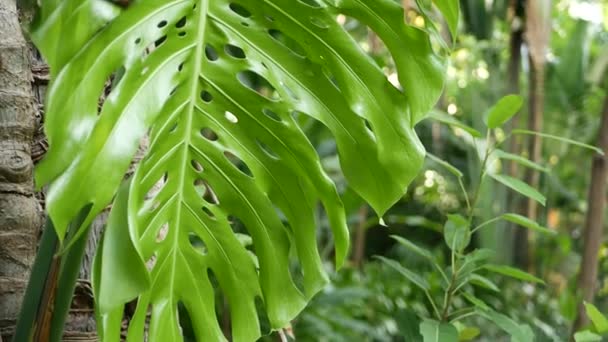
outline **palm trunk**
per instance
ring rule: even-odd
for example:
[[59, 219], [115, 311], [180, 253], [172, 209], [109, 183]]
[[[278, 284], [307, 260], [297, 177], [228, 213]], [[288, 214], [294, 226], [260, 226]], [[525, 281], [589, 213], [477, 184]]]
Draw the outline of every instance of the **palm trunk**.
[[6, 340], [11, 338], [35, 253], [41, 221], [41, 208], [34, 194], [32, 175], [33, 165], [31, 155], [32, 138], [35, 128], [35, 112], [33, 101], [29, 55], [29, 48], [22, 34], [15, 0], [0, 0], [0, 66], [0, 336]]
[[[589, 191], [588, 196], [588, 210], [586, 218], [586, 228], [584, 234], [584, 252], [581, 264], [581, 272], [578, 281], [578, 286], [582, 295], [582, 300], [589, 302], [593, 302], [594, 297], [597, 285], [598, 263], [598, 257], [603, 235], [603, 220], [606, 197], [608, 169], [608, 163], [605, 156], [595, 155], [593, 161]], [[608, 95], [605, 100], [599, 133], [598, 146], [603, 150], [605, 154], [608, 154]], [[574, 325], [574, 332], [589, 324], [589, 318], [587, 317], [582, 301], [579, 306], [577, 319]]]

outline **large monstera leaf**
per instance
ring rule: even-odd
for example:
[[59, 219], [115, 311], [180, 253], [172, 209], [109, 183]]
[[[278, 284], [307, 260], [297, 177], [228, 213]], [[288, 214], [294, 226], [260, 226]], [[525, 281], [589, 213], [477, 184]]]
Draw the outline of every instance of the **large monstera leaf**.
[[[137, 308], [129, 328], [129, 341], [143, 341], [144, 329], [150, 341], [181, 341], [180, 315], [187, 313], [198, 341], [225, 340], [216, 318], [215, 291], [220, 288], [230, 307], [234, 341], [253, 341], [260, 336], [259, 302], [273, 329], [285, 326], [327, 281], [316, 245], [315, 212], [321, 204], [328, 216], [334, 236], [336, 263], [341, 266], [347, 254], [348, 236], [343, 207], [336, 188], [322, 168], [317, 154], [298, 124], [297, 117], [303, 115], [323, 123], [336, 139], [342, 170], [350, 186], [381, 215], [400, 198], [422, 165], [424, 150], [412, 128], [434, 104], [442, 89], [444, 60], [433, 51], [428, 34], [403, 22], [403, 10], [392, 0], [144, 0], [111, 2], [102, 0], [44, 0], [31, 36], [50, 64], [52, 80], [47, 102], [45, 126], [51, 149], [36, 171], [38, 185], [50, 184], [47, 196], [47, 210], [65, 246], [76, 238], [64, 240], [69, 222], [85, 207], [90, 208], [85, 226], [116, 196], [103, 244], [98, 253], [94, 282], [103, 341], [118, 341], [123, 305], [137, 298]], [[368, 25], [385, 43], [397, 65], [403, 90], [390, 85], [383, 73], [334, 19], [341, 13]], [[136, 151], [143, 145], [149, 145], [131, 180], [118, 190]], [[110, 80], [112, 91], [104, 94]]]

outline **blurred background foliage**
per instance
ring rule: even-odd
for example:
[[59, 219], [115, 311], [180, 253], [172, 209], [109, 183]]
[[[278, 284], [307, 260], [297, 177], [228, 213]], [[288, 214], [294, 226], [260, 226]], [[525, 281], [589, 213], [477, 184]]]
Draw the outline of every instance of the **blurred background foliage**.
[[[389, 257], [424, 275], [432, 287], [439, 287], [439, 276], [428, 272], [430, 266], [389, 237], [394, 234], [406, 237], [444, 259], [450, 256], [440, 233], [447, 213], [463, 213], [466, 209], [463, 195], [455, 178], [431, 160], [400, 202], [380, 221], [347, 186], [339, 170], [335, 145], [325, 128], [316, 121], [301, 122], [322, 156], [324, 166], [338, 183], [349, 215], [353, 250], [350, 264], [336, 274], [331, 285], [313, 300], [309, 307], [293, 322], [292, 334], [300, 341], [413, 341], [417, 338], [403, 336], [403, 325], [418, 325], [417, 316], [430, 316], [430, 309], [424, 296], [394, 270], [372, 257], [378, 255]], [[524, 268], [544, 280], [547, 285], [537, 285], [496, 277], [491, 278], [501, 290], [500, 295], [489, 291], [475, 294], [498, 311], [532, 327], [538, 341], [566, 341], [575, 319], [579, 300], [577, 296], [577, 275], [581, 266], [582, 242], [591, 164], [593, 152], [560, 143], [544, 142], [540, 163], [552, 170], [540, 179], [539, 188], [547, 197], [547, 206], [539, 209], [538, 222], [556, 232], [554, 236], [534, 236], [530, 245], [528, 264], [519, 265], [515, 257], [520, 246], [513, 227], [497, 223], [493, 229], [484, 229], [474, 242], [475, 247], [495, 249], [501, 262]], [[501, 97], [516, 90], [527, 99], [530, 79], [529, 38], [525, 32], [525, 18], [521, 1], [501, 0], [462, 0], [459, 34], [453, 45], [445, 91], [435, 110], [449, 115], [481, 131], [483, 114]], [[604, 95], [604, 70], [608, 60], [608, 19], [605, 15], [608, 5], [600, 0], [552, 0], [551, 7], [550, 37], [546, 53], [543, 132], [592, 144], [596, 144]], [[455, 166], [463, 173], [467, 191], [473, 191], [480, 166], [479, 153], [486, 141], [479, 139], [475, 142], [462, 130], [428, 119], [418, 124], [417, 130], [428, 151]], [[341, 16], [337, 18], [363, 49], [371, 54], [393, 84], [399, 87], [393, 62], [383, 45], [373, 33], [353, 19]], [[501, 186], [485, 181], [480, 194], [478, 218], [480, 222], [506, 211], [522, 199], [510, 197]], [[599, 255], [599, 290], [595, 302], [602, 312], [608, 312], [608, 245], [603, 240]], [[508, 340], [507, 336], [491, 325], [472, 316], [466, 323], [480, 328], [480, 334], [472, 332], [472, 341]], [[407, 23], [424, 28], [426, 23], [415, 2], [405, 0]], [[331, 268], [331, 236], [326, 226], [318, 238], [327, 258], [327, 267]], [[510, 45], [517, 31], [523, 32], [523, 41], [519, 48], [520, 58], [513, 63]], [[513, 127], [525, 128], [529, 111], [525, 105]], [[518, 66], [517, 85], [509, 84], [510, 62]], [[495, 134], [498, 142], [508, 133], [506, 129]], [[444, 23], [442, 30], [444, 37], [450, 38]], [[518, 154], [528, 156], [520, 144]], [[508, 165], [494, 165], [502, 169]]]

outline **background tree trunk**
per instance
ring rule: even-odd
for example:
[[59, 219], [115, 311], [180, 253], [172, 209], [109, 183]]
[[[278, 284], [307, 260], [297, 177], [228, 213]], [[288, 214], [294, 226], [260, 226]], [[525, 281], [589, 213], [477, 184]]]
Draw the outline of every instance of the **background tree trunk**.
[[[534, 1], [526, 1], [526, 38], [529, 51], [530, 68], [529, 73], [529, 98], [528, 129], [534, 131], [541, 131], [542, 129], [545, 95], [544, 97], [546, 55], [548, 47], [551, 28], [551, 0], [536, 0]], [[519, 230], [516, 236], [516, 253], [515, 258], [517, 264], [524, 268], [530, 269], [533, 265], [531, 254], [529, 231], [525, 230]], [[542, 151], [542, 139], [538, 136], [533, 136], [528, 139], [527, 147], [528, 157], [533, 162], [540, 162]], [[538, 220], [538, 205], [536, 201], [528, 199], [522, 213], [534, 221]], [[538, 171], [527, 169], [525, 173], [525, 181], [534, 188], [538, 188], [540, 184], [540, 175]]]
[[[508, 20], [510, 27], [509, 56], [509, 61], [507, 73], [507, 93], [521, 95], [520, 79], [522, 60], [522, 55], [521, 51], [524, 40], [525, 16], [525, 0], [510, 0], [508, 12]], [[515, 242], [523, 239], [527, 240], [525, 233], [514, 224], [507, 224], [507, 229], [505, 232], [505, 241], [508, 241], [510, 247], [505, 252], [503, 258], [506, 262], [513, 263], [515, 255], [517, 255], [518, 248]], [[506, 209], [510, 212], [517, 212], [521, 206], [521, 197], [513, 192], [509, 191], [506, 194]], [[520, 137], [514, 136], [510, 138], [509, 152], [519, 155], [522, 151], [522, 143]], [[519, 178], [520, 171], [516, 162], [510, 162], [508, 165], [509, 175], [515, 178]], [[509, 131], [513, 129], [520, 128], [520, 113], [517, 113], [507, 127]]]
[[[608, 169], [606, 155], [602, 156], [596, 154], [593, 159], [590, 185], [588, 195], [588, 209], [586, 219], [586, 226], [584, 234], [584, 251], [578, 283], [578, 289], [580, 289], [582, 295], [581, 302], [579, 305], [577, 319], [575, 322], [573, 331], [577, 331], [589, 323], [589, 319], [586, 314], [582, 301], [593, 302], [594, 297], [597, 285], [598, 261], [598, 255], [603, 235], [603, 220], [606, 197]], [[608, 95], [605, 100], [598, 137], [598, 146], [603, 150], [605, 154], [608, 154]]]
[[36, 124], [32, 93], [29, 48], [22, 34], [15, 0], [0, 0], [0, 334], [6, 340], [10, 339], [29, 275], [29, 271], [35, 255], [39, 229], [42, 223], [40, 206], [34, 194], [32, 175], [33, 165], [31, 157], [32, 139]]

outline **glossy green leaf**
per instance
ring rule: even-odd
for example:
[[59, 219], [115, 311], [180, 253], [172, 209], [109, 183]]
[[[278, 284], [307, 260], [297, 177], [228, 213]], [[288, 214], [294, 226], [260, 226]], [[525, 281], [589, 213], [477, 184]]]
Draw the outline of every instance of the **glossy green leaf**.
[[380, 260], [398, 272], [411, 282], [421, 289], [429, 291], [430, 286], [426, 279], [425, 279], [414, 272], [408, 269], [403, 266], [397, 261], [380, 256], [375, 257]]
[[495, 252], [491, 250], [487, 249], [478, 249], [474, 251], [465, 255], [463, 264], [459, 266], [458, 273], [458, 277], [459, 281], [463, 282], [467, 282], [471, 280], [470, 276], [495, 256]]
[[466, 125], [448, 114], [437, 110], [433, 110], [428, 114], [428, 118], [445, 124], [450, 126], [459, 128], [469, 133], [474, 137], [482, 137], [481, 133], [475, 129], [471, 127]]
[[462, 251], [469, 245], [471, 236], [470, 231], [470, 224], [467, 219], [460, 215], [448, 215], [448, 219], [444, 226], [444, 239], [449, 248], [455, 251], [460, 252]]
[[[93, 281], [96, 301], [100, 312], [112, 312], [118, 307], [122, 307], [122, 303], [127, 303], [135, 299], [143, 292], [149, 288], [151, 281], [143, 259], [133, 244], [129, 233], [128, 216], [129, 187], [132, 182], [125, 182], [119, 190], [111, 212], [108, 218], [102, 239], [102, 243], [96, 251], [95, 264], [98, 269], [93, 273], [97, 276]], [[102, 277], [101, 274], [112, 274], [112, 277]]]
[[455, 167], [450, 164], [447, 162], [439, 158], [432, 154], [428, 153], [427, 152], [427, 157], [433, 161], [434, 162], [440, 165], [447, 170], [452, 174], [458, 178], [462, 178], [463, 177], [463, 173]]
[[481, 332], [479, 328], [475, 327], [471, 327], [467, 326], [468, 327], [465, 327], [461, 330], [459, 330], [459, 341], [471, 341], [478, 337], [479, 336]]
[[422, 337], [419, 330], [421, 320], [417, 314], [413, 310], [409, 309], [401, 309], [396, 312], [395, 319], [396, 323], [399, 330], [399, 336], [405, 340], [403, 341], [414, 342], [422, 342]]
[[496, 292], [500, 292], [500, 290], [496, 284], [489, 279], [480, 275], [476, 274], [472, 274], [469, 278], [469, 282], [474, 285]]
[[585, 331], [579, 331], [574, 334], [574, 338], [575, 342], [598, 342], [602, 341], [602, 336], [599, 335], [592, 332], [588, 330], [583, 330]]
[[484, 302], [473, 295], [469, 293], [465, 292], [461, 292], [462, 295], [465, 299], [476, 307], [483, 310], [490, 310], [490, 307]]
[[[323, 0], [337, 7], [338, 11], [346, 15], [351, 16], [368, 25], [372, 30], [376, 32], [391, 52], [397, 68], [399, 81], [404, 91], [410, 111], [412, 126], [424, 118], [428, 111], [432, 109], [442, 93], [445, 79], [446, 59], [434, 53], [427, 33], [423, 32], [419, 28], [403, 25], [404, 18], [403, 10], [398, 3], [390, 0], [380, 0], [371, 2], [360, 0]], [[354, 97], [360, 97], [364, 93], [354, 89], [350, 91]], [[389, 84], [383, 82], [384, 91], [389, 93], [393, 92]], [[410, 48], [404, 50], [402, 46], [409, 46]], [[357, 112], [365, 116], [365, 111]], [[324, 38], [330, 35], [324, 32]], [[351, 83], [338, 83], [347, 84], [351, 87]], [[372, 123], [373, 128], [377, 126]]]
[[491, 177], [497, 181], [517, 192], [538, 202], [544, 206], [546, 203], [546, 199], [544, 195], [524, 182], [518, 179], [509, 176], [497, 174], [490, 174]]
[[485, 248], [480, 248], [482, 249], [477, 249], [469, 253], [465, 256], [465, 262], [469, 262], [477, 264], [486, 262], [494, 258], [496, 254], [497, 253], [493, 250]]
[[543, 172], [549, 172], [549, 169], [522, 156], [506, 152], [502, 150], [496, 149], [498, 150], [494, 150], [494, 153], [498, 158], [513, 161], [523, 166]]
[[420, 331], [423, 337], [423, 342], [457, 342], [459, 337], [458, 331], [452, 324], [444, 323], [439, 322], [434, 320], [424, 320], [420, 325]]
[[534, 334], [532, 330], [528, 325], [524, 324], [520, 324], [516, 322], [507, 316], [503, 314], [496, 312], [492, 310], [483, 310], [478, 310], [479, 315], [491, 321], [496, 324], [499, 328], [508, 333], [511, 337], [511, 341], [516, 342], [534, 342]]
[[391, 235], [391, 237], [395, 240], [401, 245], [405, 247], [409, 250], [430, 261], [434, 261], [434, 258], [431, 252], [425, 249], [420, 247], [412, 242], [400, 236], [395, 235]]
[[597, 309], [597, 307], [590, 303], [586, 302], [584, 304], [587, 315], [592, 322], [596, 330], [601, 334], [608, 332], [608, 318]]
[[[143, 341], [144, 328], [149, 325], [151, 341], [181, 341], [177, 307], [182, 305], [191, 317], [197, 340], [224, 341], [215, 310], [215, 283], [227, 298], [232, 320], [232, 336], [235, 341], [255, 341], [261, 334], [256, 303], [259, 299], [274, 329], [285, 326], [328, 281], [316, 244], [315, 215], [320, 205], [326, 210], [332, 228], [337, 266], [342, 264], [347, 254], [348, 239], [344, 208], [337, 191], [295, 116], [306, 117], [324, 124], [335, 139], [342, 171], [350, 186], [381, 215], [400, 198], [423, 164], [424, 150], [413, 127], [438, 100], [444, 81], [445, 59], [434, 52], [427, 33], [404, 24], [402, 8], [393, 1], [330, 0], [318, 1], [264, 0], [254, 5], [249, 1], [206, 0], [134, 1], [123, 7], [108, 1], [55, 0], [43, 2], [32, 30], [32, 38], [50, 65], [52, 81], [47, 95], [45, 126], [51, 149], [36, 170], [37, 187], [49, 184], [46, 206], [60, 239], [64, 239], [68, 224], [84, 206], [92, 206], [84, 227], [113, 199], [138, 148], [145, 148], [145, 156], [137, 168], [129, 189], [126, 216], [122, 203], [115, 213], [123, 219], [116, 223], [103, 248], [99, 276], [100, 315], [109, 314], [135, 295], [139, 300], [128, 334], [129, 341]], [[397, 89], [335, 19], [338, 14], [347, 15], [370, 27], [387, 46], [397, 66], [402, 89]], [[125, 291], [116, 297], [103, 294], [117, 273]], [[290, 274], [290, 255], [294, 256], [303, 276]], [[134, 279], [145, 279], [144, 266], [151, 283], [133, 284]], [[249, 236], [252, 246], [244, 246], [240, 233]], [[124, 266], [116, 262], [122, 258], [131, 258]], [[106, 98], [105, 84], [114, 85]], [[120, 269], [104, 266], [108, 259]], [[130, 267], [140, 270], [126, 275]], [[98, 108], [102, 94], [106, 101]]]
[[544, 284], [543, 280], [530, 274], [519, 269], [504, 265], [484, 265], [484, 268], [494, 273], [497, 273], [509, 277], [529, 282], [536, 283]]
[[512, 118], [521, 108], [523, 104], [523, 98], [518, 95], [507, 95], [499, 100], [488, 112], [485, 118], [485, 122], [488, 127], [489, 128], [493, 129], [501, 126]]
[[604, 151], [599, 148], [595, 146], [589, 145], [581, 142], [566, 138], [549, 134], [520, 129], [514, 129], [511, 134], [534, 135], [539, 136], [547, 139], [559, 141], [568, 144], [580, 147], [591, 150], [601, 155], [604, 155]]
[[441, 11], [448, 25], [451, 34], [454, 41], [457, 34], [459, 20], [460, 10], [460, 1], [444, 0], [433, 0], [433, 2], [437, 8]]
[[554, 235], [556, 232], [549, 229], [540, 225], [536, 222], [524, 216], [517, 214], [512, 213], [502, 214], [501, 216], [503, 219], [521, 226], [545, 234]]

